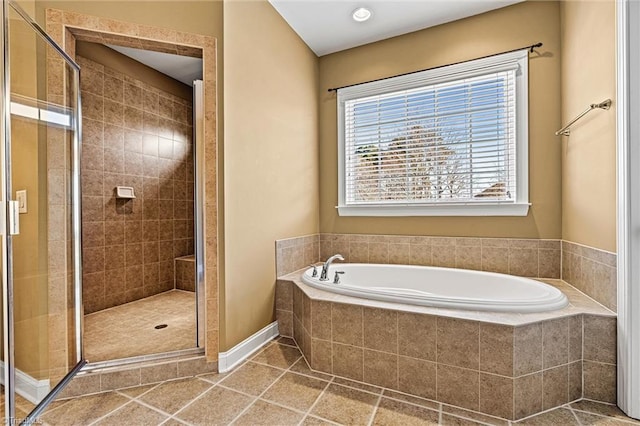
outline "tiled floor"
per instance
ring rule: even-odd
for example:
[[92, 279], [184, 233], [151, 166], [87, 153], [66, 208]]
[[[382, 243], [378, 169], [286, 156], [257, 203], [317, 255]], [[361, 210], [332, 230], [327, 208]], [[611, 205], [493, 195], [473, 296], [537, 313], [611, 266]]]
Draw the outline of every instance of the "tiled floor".
[[[31, 412], [36, 406], [21, 396], [16, 394], [15, 399], [15, 408], [16, 418], [21, 419], [25, 418], [29, 412]], [[5, 405], [5, 401], [4, 386], [0, 385], [0, 412], [3, 417], [4, 415]]]
[[[159, 425], [225, 425], [327, 425], [336, 424], [359, 425], [507, 425], [511, 422], [400, 393], [311, 371], [292, 340], [282, 338], [266, 347], [249, 361], [228, 374], [206, 374], [196, 377], [125, 389], [55, 402], [42, 417], [44, 423], [52, 425]], [[537, 425], [628, 425], [634, 421], [626, 417], [614, 406], [582, 401], [525, 420], [516, 424]]]
[[[91, 362], [103, 361], [192, 348], [196, 346], [195, 304], [196, 300], [195, 293], [181, 290], [173, 290], [84, 316], [84, 337], [86, 358]], [[167, 323], [167, 328], [155, 329], [154, 326]]]

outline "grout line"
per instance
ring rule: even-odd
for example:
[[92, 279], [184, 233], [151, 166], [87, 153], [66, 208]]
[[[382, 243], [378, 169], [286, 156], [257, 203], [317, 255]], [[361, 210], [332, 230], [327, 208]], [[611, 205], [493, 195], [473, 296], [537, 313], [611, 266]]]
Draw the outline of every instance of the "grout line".
[[258, 397], [257, 401], [255, 402], [259, 401], [285, 409], [289, 411], [292, 411], [302, 415], [302, 418], [304, 418], [306, 414], [306, 412], [296, 408], [286, 405], [283, 404], [273, 400], [262, 397]]
[[[481, 388], [481, 384], [482, 382], [481, 377], [483, 373], [481, 369], [481, 360], [480, 356], [481, 352], [481, 324], [479, 321], [477, 325], [478, 339], [478, 367], [478, 400], [477, 398], [478, 406], [478, 410], [480, 407], [480, 403], [482, 395]], [[437, 395], [437, 388], [436, 386], [436, 397]], [[436, 375], [437, 380], [437, 374]]]
[[522, 418], [521, 418], [513, 422], [519, 423], [536, 417], [553, 411], [562, 408], [569, 408], [567, 403], [562, 405], [558, 406], [541, 411]]
[[[141, 400], [136, 400], [132, 401], [134, 402], [145, 407], [164, 415], [168, 416], [169, 418], [173, 417], [173, 415], [160, 409], [160, 408], [154, 406]], [[207, 392], [202, 392], [205, 393]]]
[[104, 415], [89, 423], [89, 426], [96, 424], [107, 417], [125, 407], [128, 405], [132, 404], [135, 402], [133, 400], [129, 400], [124, 404], [116, 408]]
[[577, 415], [574, 410], [573, 410], [568, 407], [567, 408], [573, 416], [575, 419], [578, 425], [583, 426], [582, 423]]
[[372, 426], [374, 420], [376, 416], [377, 411], [380, 403], [382, 399], [382, 392], [378, 397], [378, 398], [369, 419], [368, 426]]
[[325, 395], [326, 391], [333, 382], [335, 376], [333, 376], [330, 381], [329, 381], [313, 403], [311, 405], [307, 411], [300, 424], [304, 421], [305, 418], [309, 416], [315, 407], [322, 398]]
[[123, 390], [137, 388], [135, 387], [148, 386], [146, 385], [138, 385], [130, 387], [125, 388], [121, 388], [113, 390], [113, 392], [115, 392], [132, 400], [136, 400], [140, 397], [146, 394], [155, 389], [164, 383], [169, 382], [169, 379], [168, 381], [156, 383], [154, 384], [147, 384], [152, 386], [150, 388], [141, 394], [140, 394], [136, 396], [131, 396], [124, 393]]
[[[353, 389], [357, 391], [376, 395], [378, 396], [369, 424], [373, 421], [383, 397], [413, 406], [434, 411], [434, 408], [395, 398], [387, 394], [386, 390], [392, 392], [409, 396], [417, 399], [435, 403], [439, 407], [435, 409], [438, 413], [440, 423], [445, 413], [445, 407], [450, 405], [422, 398], [393, 389], [381, 387], [381, 392], [377, 394], [369, 391], [350, 386], [349, 382], [366, 384], [363, 382], [354, 381], [350, 379], [344, 384], [336, 383], [337, 376], [322, 373], [330, 377], [329, 381], [292, 370], [292, 367], [299, 362], [306, 362], [306, 358], [302, 354], [285, 369], [271, 365], [251, 360], [246, 361], [233, 372], [216, 383], [214, 383], [202, 377], [195, 377], [196, 380], [201, 380], [212, 385], [209, 389], [205, 390], [202, 394], [195, 398], [173, 415], [171, 415], [138, 399], [170, 380], [159, 382], [143, 393], [135, 397], [124, 394], [122, 390], [128, 389], [133, 387], [117, 389], [110, 392], [127, 397], [129, 401], [96, 420], [92, 424], [101, 420], [133, 402], [137, 403], [169, 417], [167, 420], [172, 419], [185, 422], [175, 415], [184, 410], [213, 389], [217, 387], [238, 393], [249, 397], [253, 399], [249, 404], [233, 421], [235, 421], [252, 407], [259, 400], [303, 415], [301, 423], [308, 417], [315, 418], [322, 418], [311, 414], [312, 411], [326, 393], [327, 389], [333, 384]], [[320, 381], [325, 382], [325, 386], [316, 399], [306, 412], [272, 401], [263, 397], [269, 389], [273, 387], [287, 372], [315, 379]], [[235, 389], [230, 388], [224, 385], [224, 381], [236, 372], [240, 367], [245, 365], [250, 362], [276, 369], [281, 372], [269, 386], [257, 397]], [[520, 420], [528, 419], [561, 408], [569, 409], [576, 416], [574, 411], [583, 412], [605, 418], [614, 419], [618, 418], [582, 410], [574, 410], [569, 403], [533, 414]], [[483, 424], [490, 424], [483, 421], [475, 420], [468, 418], [463, 415], [455, 414], [447, 412], [446, 414], [457, 418], [476, 421]], [[517, 422], [506, 419], [501, 419], [511, 425]], [[475, 411], [460, 407], [452, 406], [451, 407], [459, 408], [469, 412], [475, 412]], [[477, 412], [477, 413], [490, 418], [495, 417], [484, 413]], [[593, 401], [608, 406], [614, 406], [614, 404], [603, 403], [598, 401]], [[65, 403], [53, 410], [54, 411], [67, 404]], [[622, 422], [631, 423], [624, 419], [620, 418]], [[591, 400], [582, 398], [581, 400]], [[282, 345], [289, 347], [289, 345]], [[369, 386], [373, 385], [365, 384]]]
[[[181, 408], [175, 413], [171, 416], [173, 417], [176, 416], [181, 412], [192, 405], [198, 400], [202, 398], [205, 395], [210, 392], [216, 387], [218, 387], [218, 383], [213, 383], [207, 380], [202, 378], [197, 378], [200, 380], [213, 384], [210, 388], [203, 392], [188, 403]], [[180, 419], [180, 421], [184, 422], [185, 421]], [[179, 420], [179, 417], [175, 417], [178, 418]]]
[[344, 426], [339, 423], [337, 423], [327, 419], [313, 415], [308, 415], [297, 425], [302, 425], [304, 422], [304, 420], [309, 419], [321, 420], [323, 422], [329, 423], [329, 424], [337, 426]]
[[449, 415], [468, 420], [485, 424], [491, 425], [493, 424], [484, 421], [471, 418], [471, 416], [466, 416], [462, 414], [453, 413], [445, 410], [445, 407], [452, 407], [463, 411], [472, 413], [480, 415], [484, 417], [491, 418], [495, 419], [509, 422], [510, 420], [477, 411], [461, 407], [443, 403], [440, 403], [441, 409], [443, 414]]
[[412, 395], [386, 388], [383, 389], [388, 390], [405, 395], [418, 399], [422, 399], [425, 401], [433, 403], [438, 406], [436, 408], [428, 407], [428, 406], [393, 397], [388, 394], [383, 392], [382, 396], [387, 399], [389, 399], [407, 404], [421, 408], [426, 409], [433, 411], [440, 411], [442, 408], [442, 404], [436, 401], [426, 399], [416, 396]]
[[[253, 406], [254, 406], [257, 401], [260, 400], [263, 395], [277, 382], [287, 373], [291, 367], [290, 365], [286, 370], [282, 371], [280, 375], [270, 384], [246, 407], [234, 418], [228, 424], [232, 424], [246, 413]], [[229, 389], [232, 390], [234, 389]]]
[[631, 424], [638, 424], [638, 421], [634, 419], [630, 418], [632, 420], [631, 421], [624, 418], [617, 417], [604, 415], [602, 414], [584, 410], [574, 408], [570, 407], [566, 407], [569, 409], [575, 414], [577, 412], [583, 413], [603, 418], [616, 420], [619, 421]]
[[[447, 412], [442, 412], [442, 414], [446, 414], [447, 416], [451, 416], [456, 418], [474, 422], [482, 425], [491, 426], [495, 426], [495, 424], [486, 422], [481, 420], [468, 418], [460, 415]], [[501, 419], [504, 420], [508, 422], [510, 421], [506, 419]], [[440, 423], [442, 423], [442, 419], [441, 418]]]

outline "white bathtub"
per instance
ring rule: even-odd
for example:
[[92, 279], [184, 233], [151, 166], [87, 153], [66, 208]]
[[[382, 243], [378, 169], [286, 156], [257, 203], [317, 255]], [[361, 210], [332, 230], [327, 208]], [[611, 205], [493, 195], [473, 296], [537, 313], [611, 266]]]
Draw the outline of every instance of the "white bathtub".
[[[457, 309], [524, 313], [550, 311], [563, 308], [568, 305], [568, 299], [560, 290], [547, 284], [527, 278], [495, 273], [457, 269], [421, 266], [335, 263], [330, 266], [327, 281], [319, 281], [321, 267], [318, 267], [318, 277], [313, 278], [311, 267], [302, 274], [302, 281], [306, 284], [319, 289], [349, 296], [399, 303]], [[339, 284], [333, 284], [335, 271], [343, 271]]]

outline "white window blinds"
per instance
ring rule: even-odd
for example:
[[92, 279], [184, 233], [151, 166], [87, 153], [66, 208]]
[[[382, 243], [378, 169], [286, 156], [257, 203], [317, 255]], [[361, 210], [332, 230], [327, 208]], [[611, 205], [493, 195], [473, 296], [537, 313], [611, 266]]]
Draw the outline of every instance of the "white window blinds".
[[[418, 79], [414, 76], [396, 77], [377, 93], [374, 87], [363, 87], [360, 96], [354, 88], [339, 100], [342, 137], [341, 206], [423, 206], [460, 204], [517, 203], [520, 188], [517, 156], [523, 153], [518, 151], [518, 108], [517, 77], [521, 71], [517, 63], [512, 62], [468, 70], [455, 69], [455, 74], [447, 75], [446, 68], [438, 70], [438, 75], [433, 78]], [[406, 87], [402, 87], [402, 78], [408, 79]]]

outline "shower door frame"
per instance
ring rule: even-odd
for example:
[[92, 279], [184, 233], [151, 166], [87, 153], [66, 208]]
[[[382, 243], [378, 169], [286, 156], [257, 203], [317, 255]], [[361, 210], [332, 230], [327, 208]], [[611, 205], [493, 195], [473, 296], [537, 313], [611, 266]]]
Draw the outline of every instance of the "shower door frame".
[[75, 71], [72, 82], [75, 95], [75, 108], [73, 119], [75, 126], [70, 150], [71, 154], [70, 182], [71, 186], [69, 201], [71, 201], [71, 238], [73, 262], [73, 283], [76, 363], [71, 369], [50, 391], [23, 420], [21, 424], [31, 424], [70, 382], [86, 363], [83, 356], [82, 339], [82, 277], [80, 175], [81, 108], [80, 87], [80, 68], [70, 56], [13, 0], [2, 0], [2, 7], [0, 11], [1, 30], [0, 41], [2, 47], [0, 79], [4, 95], [0, 109], [0, 178], [2, 182], [0, 193], [2, 204], [0, 219], [0, 233], [2, 237], [3, 343], [4, 347], [5, 419], [15, 420], [15, 352], [13, 307], [12, 246], [9, 218], [12, 191], [11, 170], [11, 81], [9, 51], [9, 8], [13, 9], [53, 51], [60, 55], [63, 61]]
[[628, 415], [636, 419], [640, 418], [640, 326], [640, 261], [640, 175], [640, 123], [637, 119], [640, 115], [640, 83], [637, 77], [640, 73], [640, 3], [628, 0], [616, 0], [617, 90], [617, 232], [618, 286], [617, 297], [618, 317], [617, 348], [617, 405]]
[[[203, 62], [203, 85], [204, 107], [200, 143], [201, 155], [194, 160], [202, 166], [195, 172], [195, 182], [201, 182], [195, 194], [195, 237], [194, 242], [200, 253], [201, 264], [197, 266], [198, 288], [203, 291], [198, 295], [197, 317], [199, 338], [205, 342], [195, 341], [193, 349], [149, 355], [121, 360], [99, 362], [87, 364], [82, 372], [99, 371], [105, 368], [135, 363], [141, 360], [149, 361], [170, 358], [182, 355], [194, 355], [204, 352], [207, 362], [218, 362], [220, 328], [219, 323], [218, 252], [218, 202], [217, 101], [217, 41], [214, 37], [172, 30], [166, 28], [142, 25], [90, 15], [48, 8], [45, 12], [46, 29], [59, 38], [58, 42], [71, 57], [75, 56], [75, 42], [89, 36], [92, 42], [102, 37], [115, 37], [111, 44], [122, 45], [122, 40], [143, 44], [139, 48], [153, 50], [158, 43], [170, 46], [177, 46], [181, 50], [197, 49], [201, 51]], [[214, 315], [210, 315], [208, 309], [215, 310]], [[148, 43], [150, 47], [145, 47], [143, 43]], [[194, 139], [194, 149], [197, 143]]]

